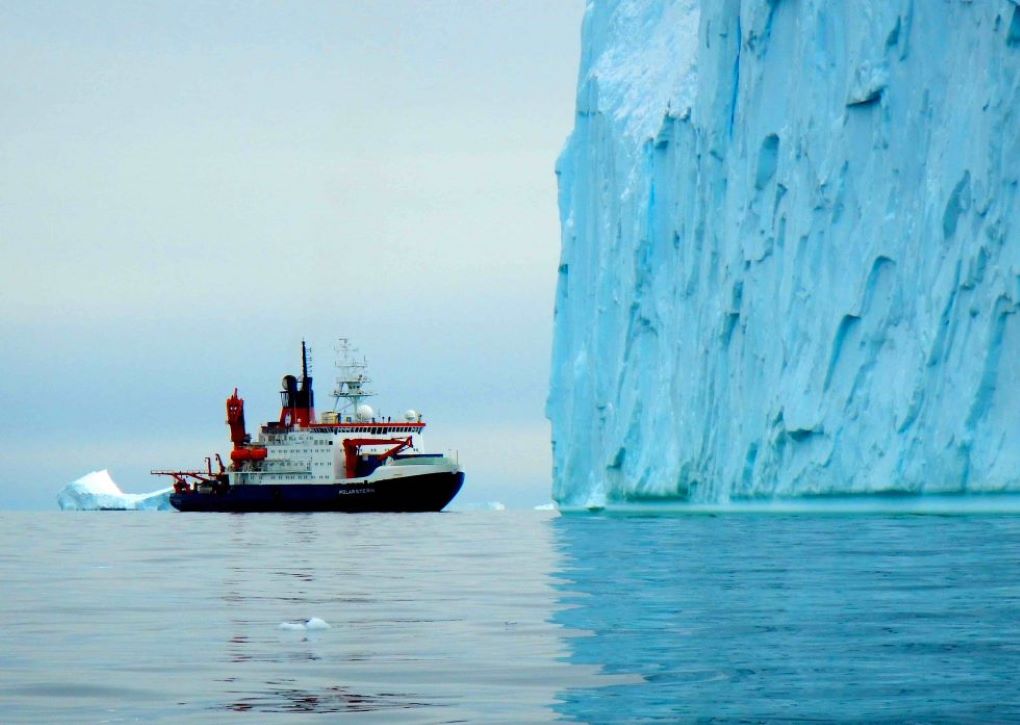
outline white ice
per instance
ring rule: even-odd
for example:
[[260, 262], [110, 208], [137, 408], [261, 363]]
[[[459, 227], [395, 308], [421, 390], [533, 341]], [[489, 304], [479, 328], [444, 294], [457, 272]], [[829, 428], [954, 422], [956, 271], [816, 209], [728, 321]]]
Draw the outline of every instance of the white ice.
[[299, 631], [322, 630], [332, 628], [327, 622], [320, 618], [315, 617], [304, 620], [283, 622], [279, 624], [278, 628], [282, 630], [291, 631]]
[[64, 487], [57, 495], [58, 506], [63, 510], [172, 510], [169, 499], [172, 488], [162, 489], [148, 493], [136, 494], [123, 492], [111, 477], [108, 470], [92, 471]]

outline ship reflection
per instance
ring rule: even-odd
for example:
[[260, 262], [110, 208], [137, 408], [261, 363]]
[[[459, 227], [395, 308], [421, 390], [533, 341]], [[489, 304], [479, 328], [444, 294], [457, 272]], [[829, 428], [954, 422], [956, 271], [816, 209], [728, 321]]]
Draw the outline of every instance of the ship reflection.
[[[411, 717], [421, 720], [531, 722], [561, 718], [565, 699], [576, 694], [634, 682], [631, 676], [610, 676], [596, 659], [577, 658], [579, 634], [564, 609], [575, 606], [571, 534], [554, 531], [555, 517], [504, 514], [456, 519], [434, 517], [406, 518], [255, 517], [232, 520], [232, 547], [251, 554], [225, 566], [217, 611], [223, 615], [222, 660], [226, 676], [217, 680], [209, 707], [233, 712], [350, 714], [378, 712], [382, 720]], [[330, 627], [315, 631], [287, 625], [320, 616]], [[283, 540], [287, 546], [265, 544]]]
[[[358, 692], [343, 686], [330, 686], [316, 692], [290, 687], [279, 687], [263, 694], [243, 698], [227, 705], [226, 709], [239, 712], [284, 713], [361, 713], [400, 709], [439, 707], [438, 703], [421, 701], [412, 695], [400, 693], [384, 693], [370, 694]], [[271, 686], [278, 683], [265, 683]]]

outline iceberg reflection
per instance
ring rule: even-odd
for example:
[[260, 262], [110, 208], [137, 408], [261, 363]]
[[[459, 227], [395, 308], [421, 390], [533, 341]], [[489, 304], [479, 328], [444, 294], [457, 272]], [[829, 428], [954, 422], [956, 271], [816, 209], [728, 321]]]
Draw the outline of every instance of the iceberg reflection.
[[738, 515], [566, 515], [552, 522], [563, 564], [556, 575], [561, 605], [553, 620], [579, 635], [567, 638], [572, 663], [594, 667], [609, 675], [631, 677], [630, 682], [599, 688], [566, 688], [558, 694], [560, 716], [578, 721], [715, 718], [760, 721], [800, 719], [839, 720], [999, 720], [1020, 718], [1020, 653], [1015, 646], [1020, 630], [1016, 617], [1019, 557], [1008, 543], [1020, 533], [1020, 518], [1014, 516], [865, 514], [744, 514]]

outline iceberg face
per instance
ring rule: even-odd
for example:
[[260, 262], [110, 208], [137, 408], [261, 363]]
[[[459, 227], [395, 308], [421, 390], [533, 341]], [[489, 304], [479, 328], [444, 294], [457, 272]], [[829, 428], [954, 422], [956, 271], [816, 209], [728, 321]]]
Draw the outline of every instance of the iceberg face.
[[997, 491], [1020, 489], [1020, 151], [1020, 6], [1013, 0], [970, 2], [767, 0], [621, 0], [590, 3], [584, 21], [575, 128], [558, 162], [562, 240], [548, 414], [553, 432], [555, 501], [579, 507], [654, 496], [718, 502], [734, 498], [836, 493]]
[[168, 488], [144, 494], [130, 494], [122, 492], [106, 469], [89, 473], [64, 487], [57, 495], [58, 506], [63, 510], [173, 510], [168, 498], [173, 488]]

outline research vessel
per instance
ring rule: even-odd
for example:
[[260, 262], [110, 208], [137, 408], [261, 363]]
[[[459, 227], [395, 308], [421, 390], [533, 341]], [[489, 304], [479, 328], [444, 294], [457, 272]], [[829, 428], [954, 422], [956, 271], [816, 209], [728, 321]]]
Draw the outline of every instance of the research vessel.
[[180, 511], [243, 512], [421, 512], [442, 510], [458, 493], [465, 479], [456, 455], [426, 452], [421, 438], [425, 424], [420, 413], [410, 409], [396, 420], [378, 414], [363, 400], [375, 394], [368, 390], [367, 363], [357, 358], [347, 339], [341, 339], [338, 348], [338, 376], [333, 410], [316, 416], [308, 350], [303, 340], [301, 351], [301, 376], [287, 375], [282, 380], [280, 419], [262, 424], [254, 441], [246, 429], [243, 401], [236, 388], [225, 404], [232, 448], [227, 466], [218, 453], [206, 459], [205, 471], [161, 470], [151, 472], [175, 479], [169, 503]]

